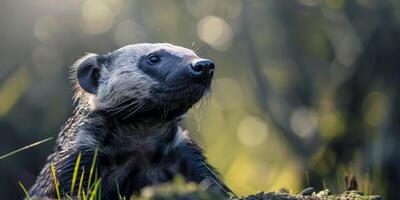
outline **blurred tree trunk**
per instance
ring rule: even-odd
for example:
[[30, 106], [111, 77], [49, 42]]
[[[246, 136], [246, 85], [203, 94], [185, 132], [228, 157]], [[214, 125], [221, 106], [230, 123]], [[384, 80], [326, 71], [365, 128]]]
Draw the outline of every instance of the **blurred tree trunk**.
[[[398, 24], [393, 17], [386, 2], [377, 3], [375, 10], [362, 7], [353, 2], [345, 5], [344, 12], [350, 23], [358, 19], [353, 16], [362, 13], [370, 13], [372, 17], [370, 27], [353, 27], [362, 41], [365, 48], [351, 67], [354, 73], [336, 89], [334, 102], [338, 110], [344, 113], [345, 123], [346, 128], [344, 134], [332, 140], [327, 141], [326, 147], [336, 153], [336, 161], [325, 178], [336, 181], [338, 167], [349, 165], [354, 161], [356, 153], [361, 149], [366, 149], [363, 153], [363, 169], [370, 168], [375, 174], [381, 171], [383, 180], [374, 180], [377, 188], [386, 189], [378, 184], [387, 181], [388, 199], [400, 199], [399, 194], [395, 192], [395, 188], [400, 184], [400, 161], [398, 160], [400, 147], [400, 130], [399, 126], [400, 116], [399, 96], [400, 74], [400, 55], [400, 33], [398, 29]], [[269, 85], [268, 79], [263, 75], [257, 48], [257, 44], [253, 40], [250, 11], [248, 2], [243, 1], [242, 25], [243, 35], [248, 52], [249, 66], [259, 104], [265, 113], [269, 114], [270, 120], [286, 139], [293, 151], [300, 159], [310, 172], [310, 185], [322, 189], [322, 177], [318, 176], [318, 172], [308, 165], [308, 161], [321, 146], [319, 134], [308, 140], [301, 139], [290, 127], [289, 113], [285, 119], [279, 119], [274, 113], [269, 102], [270, 97], [277, 96]], [[303, 44], [299, 43], [302, 36], [297, 34], [302, 27], [296, 22], [292, 21], [297, 19], [296, 4], [291, 1], [281, 0], [283, 1], [274, 1], [274, 7], [284, 29], [287, 34], [286, 48], [288, 57], [294, 61], [300, 69], [298, 75], [304, 83], [298, 88], [304, 88], [295, 92], [297, 102], [285, 97], [279, 97], [279, 102], [283, 101], [288, 104], [291, 109], [299, 105], [311, 107], [311, 99], [317, 96], [314, 92], [312, 76], [305, 65], [311, 65], [317, 69], [324, 67], [311, 60], [310, 56], [305, 55]], [[390, 115], [384, 119], [384, 123], [377, 128], [371, 127], [364, 119], [365, 101], [369, 94], [377, 89], [381, 89], [391, 102], [388, 106]], [[371, 148], [386, 149], [390, 150], [379, 150], [379, 155], [373, 155]], [[381, 144], [374, 141], [371, 137], [378, 139]], [[370, 35], [365, 29], [373, 30]], [[378, 161], [383, 166], [375, 166]], [[374, 29], [375, 24], [379, 25]]]
[[[397, 158], [399, 157], [400, 138], [399, 119], [400, 108], [397, 102], [399, 102], [400, 68], [398, 67], [400, 63], [400, 58], [398, 55], [400, 51], [400, 33], [397, 23], [386, 6], [382, 6], [379, 10], [379, 14], [378, 27], [373, 31], [372, 36], [365, 44], [365, 49], [354, 66], [355, 74], [338, 89], [337, 104], [347, 114], [346, 121], [347, 127], [349, 127], [343, 137], [331, 142], [329, 146], [336, 152], [338, 160], [338, 164], [351, 162], [354, 158], [354, 154], [360, 149], [364, 149], [363, 156], [364, 168], [368, 168], [375, 173], [383, 173], [374, 175], [377, 179], [374, 180], [375, 185], [383, 190], [387, 190], [387, 199], [400, 199], [400, 195], [396, 190], [400, 184], [400, 162]], [[377, 127], [373, 127], [365, 121], [365, 103], [367, 96], [376, 90], [382, 90], [384, 96], [391, 100], [385, 103], [389, 113], [382, 119], [383, 123]], [[374, 156], [372, 148], [376, 148], [379, 153]], [[347, 101], [343, 100], [344, 95], [348, 95]], [[384, 183], [388, 185], [380, 185]]]

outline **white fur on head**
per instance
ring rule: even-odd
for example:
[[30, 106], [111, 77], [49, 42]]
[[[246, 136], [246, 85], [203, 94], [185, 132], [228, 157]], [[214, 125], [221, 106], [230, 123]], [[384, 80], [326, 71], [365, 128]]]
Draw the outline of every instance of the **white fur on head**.
[[111, 66], [101, 66], [99, 85], [98, 87], [97, 94], [91, 94], [85, 91], [80, 87], [76, 77], [78, 66], [85, 60], [91, 57], [99, 55], [93, 54], [88, 54], [77, 61], [72, 67], [71, 74], [75, 89], [75, 100], [83, 101], [83, 100], [90, 104], [91, 108], [105, 110], [112, 108], [120, 104], [125, 100], [130, 99], [138, 99], [138, 101], [150, 96], [151, 89], [157, 82], [137, 67], [141, 57], [153, 52], [162, 49], [163, 49], [176, 56], [181, 57], [189, 55], [196, 55], [192, 50], [166, 43], [158, 43], [154, 44], [148, 43], [142, 43], [140, 44], [128, 45], [110, 53], [111, 57], [112, 57]]
[[109, 73], [107, 77], [104, 77], [106, 81], [99, 86], [98, 91], [95, 102], [96, 108], [106, 110], [120, 104], [125, 100], [130, 99], [143, 99], [149, 96], [152, 85], [156, 83], [154, 80], [140, 70], [138, 68], [136, 65], [126, 65], [118, 68]]

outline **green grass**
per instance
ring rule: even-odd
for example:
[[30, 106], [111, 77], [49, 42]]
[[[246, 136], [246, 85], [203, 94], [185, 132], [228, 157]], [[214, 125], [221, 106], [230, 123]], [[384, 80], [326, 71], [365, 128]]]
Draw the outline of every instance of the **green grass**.
[[[82, 153], [78, 154], [75, 164], [71, 182], [70, 191], [67, 195], [60, 190], [60, 184], [57, 178], [57, 173], [56, 168], [52, 162], [50, 165], [50, 172], [54, 182], [57, 198], [59, 200], [63, 199], [92, 200], [101, 200], [101, 178], [99, 178], [96, 166], [96, 161], [98, 154], [98, 148], [96, 148], [89, 171], [88, 178], [88, 184], [86, 188], [83, 187], [83, 180], [85, 176], [85, 167], [80, 168]], [[199, 185], [192, 183], [186, 183], [182, 177], [176, 177], [172, 183], [168, 183], [157, 186], [149, 187], [145, 188], [140, 196], [134, 196], [129, 198], [125, 197], [120, 194], [118, 185], [117, 184], [118, 196], [118, 200], [125, 200], [129, 199], [138, 200], [163, 199], [167, 200], [172, 199], [183, 199], [187, 198], [203, 200], [208, 199], [222, 200], [224, 198], [214, 193], [207, 191]], [[240, 198], [240, 200], [245, 200], [255, 197], [258, 199], [270, 199], [270, 198], [286, 200], [287, 199], [315, 199], [317, 196], [304, 197], [290, 193], [273, 193], [275, 192], [265, 193], [262, 192], [255, 195], [251, 195], [247, 197]], [[368, 196], [360, 195], [357, 193], [345, 193], [333, 196], [329, 195], [316, 198], [326, 200], [348, 198], [350, 195], [353, 199], [370, 200], [380, 199], [375, 196]], [[0, 160], [13, 155], [19, 152], [36, 146], [52, 139], [53, 138], [48, 138], [13, 151], [2, 156], [0, 156]], [[32, 200], [23, 184], [18, 182], [27, 200]], [[364, 183], [365, 188], [369, 188], [369, 177], [365, 179], [368, 183]], [[76, 192], [75, 191], [77, 182], [80, 181]], [[232, 200], [239, 200], [239, 198], [231, 197]], [[365, 194], [369, 195], [370, 191], [367, 190]], [[75, 197], [74, 192], [78, 193]], [[325, 182], [324, 187], [327, 187]]]
[[70, 189], [71, 194], [73, 194], [75, 186], [76, 180], [78, 174], [80, 161], [81, 159], [81, 154], [80, 152], [77, 158], [77, 160], [75, 164], [73, 176], [71, 183], [71, 191]]
[[53, 164], [51, 163], [50, 167], [52, 176], [53, 178], [56, 191], [58, 200], [61, 200], [61, 198], [59, 190], [59, 184], [56, 174], [55, 168]]
[[18, 183], [22, 189], [26, 198], [29, 200], [32, 200], [27, 191], [23, 184], [20, 182], [18, 182]]
[[5, 154], [1, 156], [0, 155], [0, 160], [4, 159], [15, 154], [20, 152], [24, 150], [26, 150], [39, 145], [48, 141], [52, 139], [52, 137], [45, 139], [31, 144], [23, 147], [19, 149], [13, 151], [9, 153]]
[[96, 163], [97, 156], [98, 152], [98, 148], [96, 148], [93, 158], [89, 174], [88, 184], [87, 186], [88, 188], [87, 187], [87, 192], [88, 194], [91, 186], [91, 182], [94, 170]]
[[[66, 194], [62, 194], [60, 190], [60, 186], [57, 177], [57, 173], [56, 168], [52, 162], [50, 165], [50, 172], [53, 179], [58, 200], [65, 199], [91, 200], [96, 200], [101, 198], [101, 180], [98, 176], [96, 168], [96, 160], [98, 153], [98, 148], [96, 148], [93, 159], [90, 169], [89, 174], [88, 184], [86, 190], [83, 186], [83, 181], [85, 174], [85, 170], [83, 167], [81, 170], [81, 174], [79, 178], [79, 183], [78, 187], [77, 196], [73, 198]], [[52, 137], [33, 143], [0, 156], [0, 160], [7, 158], [16, 154], [20, 152], [34, 147], [44, 143], [51, 140]], [[80, 169], [79, 168], [82, 156], [80, 152], [77, 157], [72, 178], [70, 193], [72, 196], [74, 193], [75, 185], [77, 182]], [[18, 183], [22, 190], [25, 196], [28, 200], [32, 200], [28, 193], [28, 191], [20, 181]], [[122, 197], [119, 199], [123, 199]]]

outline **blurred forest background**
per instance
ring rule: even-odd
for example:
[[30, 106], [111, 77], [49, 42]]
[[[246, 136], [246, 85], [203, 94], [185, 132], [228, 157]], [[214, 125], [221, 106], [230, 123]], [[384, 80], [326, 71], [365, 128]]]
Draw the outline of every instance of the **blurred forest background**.
[[[0, 8], [0, 154], [4, 154], [28, 144], [50, 137], [55, 137], [73, 108], [71, 85], [68, 79], [69, 66], [87, 52], [104, 53], [128, 44], [143, 42], [168, 42], [194, 49], [202, 56], [213, 59], [218, 65], [212, 96], [190, 112], [185, 121], [185, 126], [205, 150], [210, 161], [223, 175], [228, 185], [240, 195], [286, 188], [290, 191], [299, 192], [304, 188], [310, 186], [320, 189], [327, 187], [336, 192], [345, 190], [344, 175], [353, 173], [357, 176], [360, 189], [365, 192], [379, 194], [386, 199], [400, 199], [400, 53], [400, 0], [196, 0], [154, 0], [150, 1], [110, 0], [1, 0]], [[0, 199], [19, 199], [23, 196], [17, 182], [22, 181], [26, 187], [30, 187], [54, 144], [54, 140], [0, 161]]]

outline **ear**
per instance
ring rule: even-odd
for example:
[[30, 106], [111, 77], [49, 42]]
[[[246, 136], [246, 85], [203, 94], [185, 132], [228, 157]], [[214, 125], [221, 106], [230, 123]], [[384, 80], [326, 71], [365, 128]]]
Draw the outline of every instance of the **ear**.
[[94, 54], [91, 54], [86, 56], [81, 59], [81, 62], [78, 63], [77, 68], [77, 81], [80, 87], [87, 92], [92, 94], [96, 94], [97, 92], [98, 87], [98, 83], [100, 76], [100, 65], [97, 60], [98, 55]]

